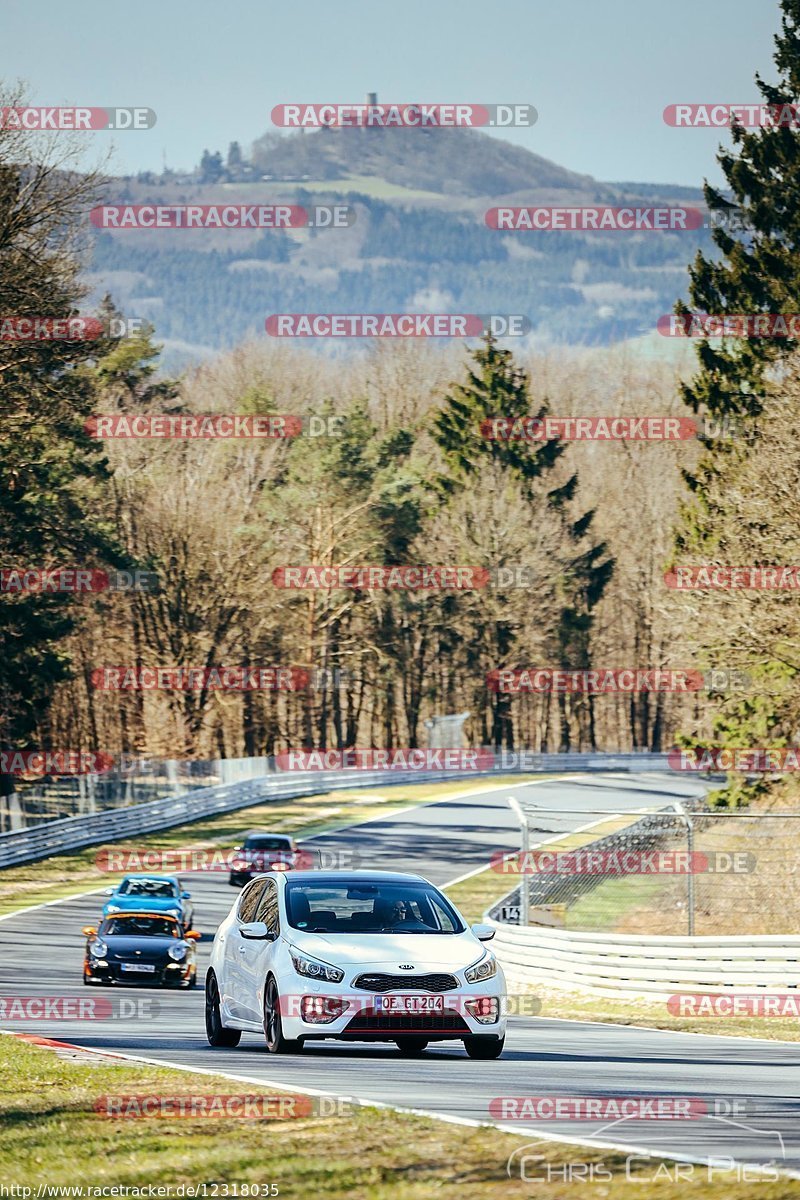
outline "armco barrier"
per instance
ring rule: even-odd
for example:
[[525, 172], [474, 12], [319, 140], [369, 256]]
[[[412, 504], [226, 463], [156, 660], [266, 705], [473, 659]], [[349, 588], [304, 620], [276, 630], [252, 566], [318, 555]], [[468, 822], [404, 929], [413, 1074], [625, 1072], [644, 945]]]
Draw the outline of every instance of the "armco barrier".
[[484, 779], [515, 774], [610, 771], [667, 771], [667, 755], [640, 753], [603, 756], [597, 753], [567, 754], [536, 754], [523, 751], [505, 753], [493, 769], [477, 771], [354, 770], [294, 772], [283, 774], [274, 771], [255, 779], [199, 789], [142, 804], [44, 822], [35, 827], [0, 833], [0, 868], [33, 861], [59, 853], [157, 831], [212, 815], [278, 799], [292, 799], [340, 789], [451, 780]]
[[678, 993], [703, 993], [748, 994], [758, 991], [785, 994], [800, 988], [800, 935], [648, 936], [585, 933], [539, 927], [502, 924], [487, 918], [497, 931], [492, 944], [505, 971], [510, 987], [530, 986], [596, 994], [664, 1000]]
[[[388, 777], [386, 772], [339, 771], [294, 773], [284, 776], [274, 774], [259, 779], [194, 790], [178, 797], [162, 799], [143, 804], [42, 823], [35, 827], [0, 834], [0, 868], [37, 860], [59, 853], [157, 831], [219, 813], [228, 812], [273, 800], [297, 798], [335, 790], [397, 783], [442, 781], [443, 772], [404, 772], [402, 778]], [[448, 773], [449, 779], [474, 778], [477, 772]]]

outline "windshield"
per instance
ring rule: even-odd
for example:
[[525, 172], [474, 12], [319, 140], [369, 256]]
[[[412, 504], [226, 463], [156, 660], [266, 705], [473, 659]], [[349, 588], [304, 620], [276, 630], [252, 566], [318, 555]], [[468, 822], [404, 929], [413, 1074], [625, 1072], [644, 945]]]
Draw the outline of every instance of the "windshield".
[[145, 896], [149, 898], [164, 898], [175, 897], [178, 893], [176, 885], [168, 880], [148, 879], [129, 879], [124, 881], [118, 890], [118, 894], [132, 896]]
[[389, 933], [398, 934], [451, 934], [463, 932], [465, 928], [455, 911], [441, 893], [431, 885], [424, 883], [370, 882], [333, 883], [321, 882], [289, 883], [286, 890], [286, 901], [289, 924], [296, 929], [308, 932], [359, 934]]
[[291, 845], [288, 839], [277, 837], [259, 837], [247, 838], [245, 842], [245, 849], [249, 850], [266, 851], [285, 851], [291, 849]]
[[144, 915], [132, 915], [130, 916], [116, 916], [103, 922], [99, 931], [101, 936], [111, 936], [146, 937], [150, 936], [180, 938], [181, 934], [178, 922], [165, 917]]

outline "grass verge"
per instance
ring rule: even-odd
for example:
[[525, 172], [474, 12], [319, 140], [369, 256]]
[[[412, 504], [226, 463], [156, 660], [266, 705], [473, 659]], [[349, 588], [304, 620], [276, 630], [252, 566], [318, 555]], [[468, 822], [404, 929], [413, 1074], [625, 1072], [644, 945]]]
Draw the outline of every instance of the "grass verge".
[[[531, 1185], [507, 1174], [508, 1156], [532, 1139], [498, 1132], [494, 1127], [466, 1127], [384, 1109], [354, 1107], [345, 1115], [319, 1115], [280, 1120], [219, 1117], [108, 1118], [94, 1110], [100, 1096], [280, 1095], [274, 1090], [225, 1079], [100, 1058], [78, 1059], [4, 1035], [0, 1042], [0, 1176], [7, 1185], [38, 1187], [171, 1187], [207, 1185], [206, 1196], [243, 1196], [242, 1185], [277, 1185], [278, 1196], [340, 1200], [488, 1200], [531, 1195]], [[687, 1165], [637, 1160], [627, 1179], [624, 1153], [538, 1141], [532, 1152], [542, 1157], [528, 1168], [546, 1180], [533, 1185], [541, 1200], [556, 1200], [568, 1193], [563, 1177], [574, 1163], [604, 1171], [598, 1195], [615, 1200], [638, 1200], [644, 1193], [659, 1200], [675, 1200], [686, 1195]], [[709, 1182], [705, 1168], [695, 1167], [693, 1195], [708, 1200], [742, 1200], [753, 1195], [753, 1183], [740, 1181], [734, 1172], [716, 1172]], [[800, 1183], [780, 1179], [757, 1181], [761, 1200], [777, 1200], [800, 1195]]]

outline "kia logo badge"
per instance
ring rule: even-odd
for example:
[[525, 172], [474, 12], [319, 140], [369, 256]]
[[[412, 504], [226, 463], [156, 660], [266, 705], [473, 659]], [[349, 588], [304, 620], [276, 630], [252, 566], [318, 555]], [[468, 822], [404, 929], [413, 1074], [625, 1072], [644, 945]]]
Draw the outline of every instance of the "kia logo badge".
[[399, 969], [404, 970], [413, 970], [414, 968], [413, 964], [399, 964]]

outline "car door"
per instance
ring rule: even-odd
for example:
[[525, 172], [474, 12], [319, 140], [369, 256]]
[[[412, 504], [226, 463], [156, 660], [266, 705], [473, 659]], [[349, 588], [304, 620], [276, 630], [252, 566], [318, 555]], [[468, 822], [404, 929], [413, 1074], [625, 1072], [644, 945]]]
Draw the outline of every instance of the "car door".
[[264, 878], [254, 880], [245, 887], [240, 898], [235, 918], [230, 927], [224, 949], [224, 966], [225, 982], [223, 990], [227, 1001], [227, 1010], [235, 1020], [260, 1021], [260, 1015], [253, 1010], [247, 977], [248, 952], [256, 943], [241, 938], [240, 927], [253, 921], [267, 882]]
[[[247, 1019], [259, 1021], [263, 1020], [263, 996], [265, 981], [277, 948], [277, 941], [261, 939], [255, 940], [241, 939], [246, 948], [240, 959], [243, 982], [243, 992], [247, 998], [248, 1010], [255, 1014]], [[278, 895], [277, 886], [273, 879], [261, 881], [265, 885], [259, 899], [255, 913], [251, 920], [264, 923], [276, 936], [280, 933]]]

